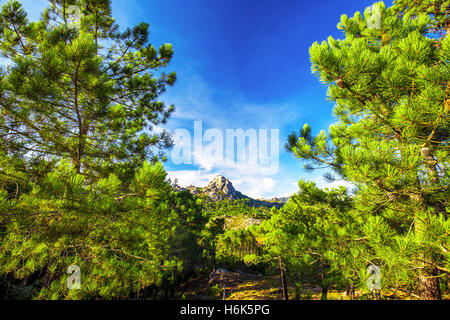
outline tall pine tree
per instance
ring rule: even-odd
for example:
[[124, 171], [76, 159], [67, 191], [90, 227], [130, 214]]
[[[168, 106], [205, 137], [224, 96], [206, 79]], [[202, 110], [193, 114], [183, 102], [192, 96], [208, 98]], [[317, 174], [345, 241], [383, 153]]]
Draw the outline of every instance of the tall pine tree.
[[[171, 287], [193, 272], [195, 266], [202, 262], [202, 252], [198, 242], [205, 221], [196, 199], [188, 192], [174, 193], [161, 163], [155, 162], [164, 155], [159, 151], [172, 145], [169, 134], [153, 129], [167, 120], [173, 110], [173, 106], [166, 107], [158, 98], [176, 78], [174, 73], [166, 74], [163, 70], [171, 60], [173, 53], [171, 45], [164, 44], [157, 51], [148, 41], [148, 24], [142, 24], [121, 32], [111, 16], [110, 0], [54, 0], [37, 22], [29, 22], [19, 1], [9, 1], [1, 7], [0, 36], [0, 54], [5, 62], [2, 66], [0, 81], [0, 223], [0, 291], [9, 299], [18, 297], [48, 299], [129, 298], [157, 297], [159, 289], [163, 289], [167, 298]], [[72, 290], [67, 285], [68, 277], [67, 270], [70, 265], [79, 266], [81, 273], [81, 288]]]
[[[368, 234], [395, 233], [390, 244], [368, 240], [374, 252], [380, 253], [387, 265], [399, 268], [399, 284], [415, 283], [415, 289], [423, 299], [441, 299], [439, 279], [444, 279], [449, 272], [449, 224], [447, 218], [449, 193], [449, 148], [450, 74], [450, 34], [448, 30], [448, 1], [421, 1], [422, 6], [416, 6], [416, 1], [399, 1], [389, 9], [381, 2], [375, 4], [373, 10], [367, 9], [364, 14], [358, 12], [351, 18], [344, 14], [338, 27], [344, 33], [344, 39], [340, 40], [329, 37], [327, 41], [313, 44], [310, 50], [313, 73], [329, 87], [328, 98], [335, 103], [334, 114], [339, 121], [330, 127], [328, 135], [324, 130], [313, 138], [310, 126], [305, 125], [298, 136], [295, 132], [290, 136], [286, 147], [298, 158], [306, 161], [307, 169], [329, 167], [338, 176], [356, 185], [359, 189], [354, 199], [357, 209], [368, 214], [365, 229]], [[379, 18], [379, 28], [373, 25], [374, 18]], [[327, 174], [327, 178], [333, 179], [333, 174]]]
[[130, 173], [148, 159], [156, 160], [161, 154], [153, 147], [164, 148], [172, 146], [170, 137], [165, 131], [157, 133], [151, 129], [167, 120], [174, 108], [166, 105], [157, 99], [176, 79], [175, 73], [167, 74], [160, 70], [167, 66], [173, 55], [172, 45], [166, 43], [157, 50], [149, 41], [148, 25], [143, 23], [122, 32], [111, 16], [111, 5], [109, 0], [53, 0], [37, 22], [30, 22], [19, 1], [10, 1], [2, 6], [0, 28], [0, 55], [6, 62], [1, 71], [0, 92], [0, 105], [2, 117], [0, 124], [0, 135], [3, 145], [8, 151], [8, 155], [26, 159], [28, 170], [32, 170], [34, 164], [43, 160], [69, 158], [79, 173], [86, 174], [115, 172], [121, 174]]

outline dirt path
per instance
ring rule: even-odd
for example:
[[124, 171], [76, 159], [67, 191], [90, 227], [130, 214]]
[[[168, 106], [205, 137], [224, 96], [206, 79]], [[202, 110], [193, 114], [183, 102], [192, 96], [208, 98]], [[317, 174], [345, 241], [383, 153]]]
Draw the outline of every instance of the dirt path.
[[[220, 270], [210, 275], [201, 276], [191, 280], [177, 290], [177, 296], [183, 297], [188, 300], [199, 300], [224, 299], [224, 290], [226, 300], [278, 300], [282, 299], [282, 293], [280, 287], [280, 276], [268, 276], [253, 274], [242, 272], [231, 272], [224, 270]], [[320, 288], [307, 288], [312, 296], [316, 295], [320, 292]], [[294, 290], [293, 286], [289, 286], [289, 292], [292, 297], [294, 296]]]
[[[209, 275], [200, 276], [189, 281], [176, 290], [176, 299], [197, 300], [235, 300], [282, 300], [280, 275], [269, 276], [244, 272], [233, 272], [219, 269], [218, 271]], [[303, 300], [319, 300], [321, 297], [321, 288], [306, 285], [299, 298]], [[384, 299], [406, 300], [415, 299], [407, 294], [401, 295], [396, 291], [390, 291], [384, 292]], [[328, 293], [328, 299], [333, 300], [350, 300], [350, 297], [346, 295], [344, 291], [330, 290]], [[290, 299], [295, 299], [295, 290], [293, 284], [288, 282], [288, 290]], [[447, 295], [444, 299], [450, 299]], [[358, 297], [361, 292], [357, 292]]]

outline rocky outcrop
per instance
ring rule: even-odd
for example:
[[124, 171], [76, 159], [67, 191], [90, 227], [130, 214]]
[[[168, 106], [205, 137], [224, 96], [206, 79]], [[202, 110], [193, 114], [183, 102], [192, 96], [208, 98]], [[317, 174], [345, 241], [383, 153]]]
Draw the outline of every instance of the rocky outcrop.
[[207, 186], [203, 188], [199, 188], [194, 186], [190, 186], [186, 188], [183, 188], [175, 184], [173, 187], [176, 191], [188, 190], [195, 195], [204, 195], [208, 196], [211, 200], [216, 201], [227, 200], [239, 200], [243, 199], [247, 201], [250, 206], [259, 207], [273, 207], [280, 208], [287, 202], [288, 198], [274, 198], [270, 200], [258, 199], [253, 199], [243, 194], [235, 189], [230, 180], [223, 176], [219, 175], [212, 180]]
[[232, 200], [247, 199], [251, 199], [240, 192], [235, 190], [231, 182], [226, 178], [220, 175], [219, 175], [210, 182], [202, 191], [203, 194], [208, 195], [209, 198], [214, 201], [218, 201], [227, 199]]

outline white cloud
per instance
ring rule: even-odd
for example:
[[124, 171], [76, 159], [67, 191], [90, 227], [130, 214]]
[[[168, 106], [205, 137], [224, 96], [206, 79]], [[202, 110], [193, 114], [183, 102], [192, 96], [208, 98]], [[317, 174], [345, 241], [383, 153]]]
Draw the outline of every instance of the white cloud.
[[229, 161], [218, 159], [216, 157], [202, 153], [203, 154], [193, 154], [203, 172], [209, 176], [210, 173], [214, 173], [214, 176], [220, 174], [230, 179], [236, 189], [253, 198], [262, 198], [267, 197], [275, 192], [276, 180], [272, 177], [268, 177], [262, 174], [264, 171], [265, 166], [255, 163], [237, 163], [234, 161]]
[[[194, 142], [194, 121], [203, 121], [203, 134], [209, 129], [217, 129], [225, 134], [225, 130], [254, 129], [258, 132], [262, 129], [269, 129], [280, 129], [280, 139], [278, 147], [279, 154], [275, 156], [281, 160], [273, 166], [278, 170], [272, 174], [267, 174], [267, 169], [271, 163], [260, 164], [262, 159], [257, 163], [238, 163], [234, 161], [226, 161], [223, 156], [218, 158], [213, 155], [191, 149], [191, 157], [194, 161], [192, 170], [186, 170], [186, 167], [170, 165], [169, 174], [170, 178], [178, 178], [179, 184], [183, 186], [194, 185], [200, 187], [205, 186], [211, 179], [220, 174], [230, 179], [236, 189], [244, 194], [254, 198], [268, 198], [290, 196], [298, 191], [298, 181], [297, 172], [294, 176], [289, 171], [296, 168], [284, 167], [280, 157], [284, 143], [284, 133], [282, 128], [297, 120], [306, 108], [301, 97], [296, 101], [286, 101], [257, 103], [250, 101], [240, 94], [225, 92], [218, 88], [211, 87], [196, 71], [196, 66], [188, 66], [189, 70], [179, 71], [180, 76], [176, 86], [165, 93], [163, 99], [166, 103], [175, 105], [176, 111], [167, 125], [171, 130], [182, 129], [189, 131], [191, 135], [191, 141]], [[181, 139], [175, 141], [176, 152], [183, 148], [187, 142]], [[176, 165], [181, 164], [177, 160]]]
[[217, 174], [205, 172], [201, 170], [195, 171], [197, 170], [181, 170], [179, 171], [168, 171], [168, 177], [173, 181], [177, 180], [178, 185], [185, 187], [193, 185], [199, 187], [205, 187]]
[[[298, 182], [293, 180], [287, 181], [278, 177], [266, 177], [259, 174], [255, 168], [251, 168], [247, 166], [236, 166], [210, 170], [191, 170], [169, 171], [168, 174], [169, 178], [178, 180], [178, 184], [184, 187], [192, 185], [199, 187], [205, 187], [212, 179], [218, 175], [222, 175], [230, 179], [235, 189], [255, 199], [269, 199], [275, 197], [289, 197], [298, 192]], [[320, 177], [309, 179], [314, 181], [317, 187], [323, 189], [327, 188], [330, 189], [337, 188], [344, 185], [350, 192], [355, 186], [348, 182], [341, 180], [337, 180], [331, 183]]]
[[239, 163], [228, 161], [220, 161], [215, 157], [210, 155], [193, 153], [198, 165], [199, 170], [191, 170], [169, 171], [169, 177], [178, 179], [180, 185], [184, 186], [193, 185], [201, 187], [205, 186], [211, 180], [218, 175], [222, 175], [228, 178], [232, 182], [235, 189], [255, 199], [264, 198], [271, 198], [275, 196], [283, 196], [287, 194], [291, 195], [291, 185], [293, 182], [285, 184], [277, 175], [271, 176], [264, 175], [262, 170], [264, 167], [258, 164], [244, 163]]
[[175, 104], [176, 110], [169, 125], [174, 129], [173, 125], [178, 122], [173, 119], [180, 120], [203, 121], [209, 128], [224, 129], [252, 128], [257, 129], [280, 129], [285, 123], [299, 118], [301, 113], [303, 112], [301, 102], [296, 100], [288, 101], [260, 103], [255, 103], [250, 101], [238, 93], [225, 92], [219, 89], [210, 87], [206, 81], [196, 72], [195, 67], [191, 66], [180, 78], [175, 87], [170, 89], [164, 94], [163, 99], [168, 104]]
[[185, 187], [192, 185], [199, 187], [205, 187], [212, 179], [218, 175], [222, 175], [228, 178], [236, 189], [246, 195], [256, 199], [271, 198], [271, 194], [273, 194], [278, 183], [275, 179], [259, 176], [252, 173], [245, 173], [242, 171], [213, 171], [209, 172], [204, 170], [181, 170], [179, 171], [168, 171], [168, 177], [174, 182], [175, 178], [180, 186]]

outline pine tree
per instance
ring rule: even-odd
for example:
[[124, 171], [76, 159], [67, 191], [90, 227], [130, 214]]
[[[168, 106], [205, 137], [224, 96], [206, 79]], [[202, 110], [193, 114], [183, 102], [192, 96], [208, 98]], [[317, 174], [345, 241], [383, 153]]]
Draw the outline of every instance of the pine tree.
[[[408, 286], [414, 283], [413, 289], [424, 299], [441, 299], [440, 281], [449, 273], [449, 224], [447, 219], [449, 192], [449, 160], [450, 34], [444, 31], [448, 26], [448, 1], [419, 2], [424, 6], [415, 6], [417, 1], [398, 1], [393, 7], [388, 8], [381, 2], [374, 5], [376, 9], [355, 13], [354, 17], [342, 16], [338, 28], [343, 31], [344, 39], [340, 40], [329, 37], [327, 41], [313, 44], [310, 50], [313, 73], [329, 87], [328, 98], [335, 103], [334, 114], [339, 121], [330, 127], [328, 135], [324, 130], [314, 138], [311, 134], [311, 128], [306, 125], [300, 133], [291, 135], [286, 146], [298, 158], [306, 161], [307, 169], [328, 167], [334, 171], [334, 175], [353, 183], [358, 190], [355, 196], [355, 209], [368, 215], [362, 229], [374, 238], [368, 240], [367, 252], [378, 253], [387, 267], [398, 268], [397, 276], [386, 272], [391, 278], [386, 281], [395, 287]], [[380, 29], [371, 27], [374, 11], [380, 14]], [[327, 173], [327, 178], [333, 179], [333, 175]]]
[[[2, 6], [0, 28], [0, 55], [8, 62], [2, 66], [0, 82], [0, 226], [0, 286], [4, 286], [5, 298], [21, 297], [43, 299], [141, 298], [152, 294], [156, 297], [161, 289], [167, 298], [170, 289], [194, 272], [195, 266], [204, 261], [199, 241], [206, 222], [198, 202], [189, 192], [174, 192], [158, 159], [164, 156], [158, 151], [171, 146], [171, 140], [167, 132], [153, 133], [154, 127], [166, 121], [173, 110], [157, 99], [175, 80], [175, 73], [167, 74], [160, 70], [167, 66], [173, 54], [171, 45], [162, 45], [158, 52], [148, 41], [148, 24], [142, 24], [121, 33], [112, 18], [110, 0], [54, 0], [38, 22], [29, 22], [19, 2], [11, 0]], [[68, 285], [70, 266], [78, 266], [81, 272], [81, 288], [71, 290]], [[73, 11], [80, 8], [79, 21], [74, 20]]]
[[225, 229], [225, 218], [218, 216], [210, 218], [203, 231], [202, 238], [202, 243], [206, 248], [207, 254], [210, 258], [213, 273], [216, 269], [216, 264], [217, 246], [218, 236], [224, 233]]
[[[166, 173], [160, 163], [153, 165], [146, 163], [136, 171], [133, 179], [125, 182], [130, 185], [129, 193], [123, 194], [122, 187], [123, 183], [114, 173], [93, 183], [86, 183], [86, 177], [79, 174], [69, 161], [63, 161], [56, 169], [47, 175], [44, 183], [31, 183], [32, 191], [12, 200], [5, 189], [0, 189], [0, 222], [2, 230], [0, 241], [0, 274], [13, 283], [17, 280], [36, 282], [36, 299], [90, 299], [98, 297], [109, 299], [138, 297], [146, 290], [162, 288], [167, 296], [169, 288], [194, 271], [194, 266], [202, 261], [199, 239], [205, 222], [199, 205], [189, 192], [175, 193], [167, 181]], [[77, 265], [81, 271], [81, 288], [71, 291], [67, 286], [68, 276], [66, 272], [70, 265]]]
[[[295, 283], [297, 287], [302, 287], [307, 284], [322, 287], [322, 300], [327, 300], [328, 290], [335, 286], [341, 287], [357, 283], [357, 275], [361, 269], [361, 265], [352, 264], [347, 267], [345, 259], [350, 255], [354, 240], [358, 238], [355, 226], [360, 220], [349, 213], [352, 206], [352, 200], [347, 193], [347, 189], [343, 187], [331, 190], [321, 190], [312, 182], [299, 181], [299, 192], [291, 197], [287, 204], [282, 209], [273, 212], [271, 219], [263, 224], [264, 244], [271, 260], [276, 263], [277, 257], [280, 262], [280, 268], [285, 268], [287, 276]], [[349, 269], [355, 274], [349, 275]]]
[[432, 19], [432, 27], [431, 31], [438, 34], [442, 36], [446, 34], [450, 33], [450, 1], [446, 0], [430, 0], [426, 1], [420, 0], [397, 0], [394, 7], [396, 11], [402, 15], [410, 13], [417, 16], [418, 14], [425, 13], [429, 15]]
[[167, 74], [160, 70], [167, 66], [174, 54], [171, 44], [164, 44], [157, 50], [149, 41], [148, 24], [142, 23], [133, 28], [121, 32], [111, 15], [111, 5], [109, 0], [53, 0], [37, 22], [30, 22], [19, 1], [11, 1], [2, 5], [0, 28], [0, 56], [8, 62], [1, 69], [0, 96], [0, 137], [9, 154], [26, 160], [26, 170], [33, 170], [33, 164], [42, 160], [69, 158], [79, 173], [86, 174], [103, 173], [106, 178], [109, 173], [124, 174], [130, 173], [148, 159], [156, 160], [164, 155], [156, 153], [154, 147], [163, 148], [170, 147], [172, 142], [167, 132], [157, 133], [153, 132], [154, 127], [165, 122], [174, 110], [174, 106], [166, 107], [158, 98], [176, 79], [175, 73]]

